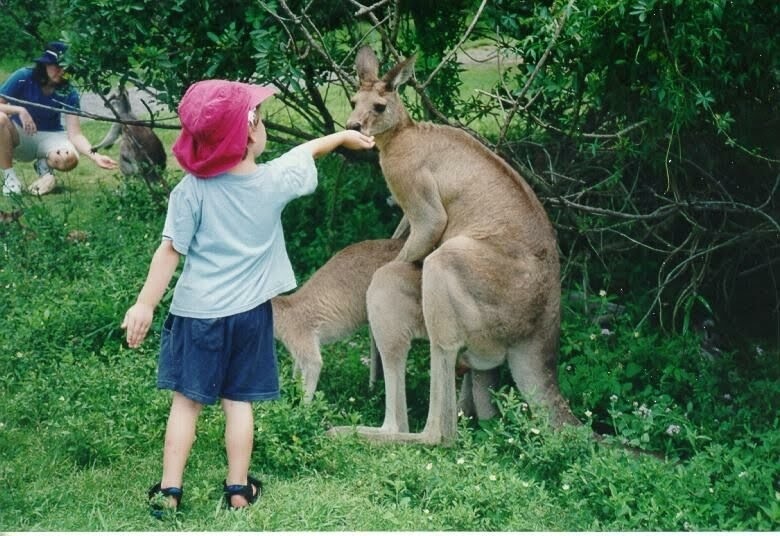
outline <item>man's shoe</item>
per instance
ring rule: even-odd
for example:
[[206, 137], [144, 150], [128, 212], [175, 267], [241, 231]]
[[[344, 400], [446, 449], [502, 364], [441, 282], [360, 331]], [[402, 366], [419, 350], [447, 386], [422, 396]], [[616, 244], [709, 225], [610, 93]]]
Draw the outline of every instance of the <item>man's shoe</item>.
[[16, 176], [10, 174], [5, 176], [3, 185], [2, 190], [2, 194], [6, 196], [13, 194], [20, 194], [22, 191], [22, 184]]
[[47, 194], [51, 192], [55, 188], [56, 184], [56, 180], [53, 174], [49, 173], [38, 179], [30, 185], [28, 189], [31, 193], [39, 196]]
[[35, 160], [33, 164], [36, 174], [40, 177], [53, 173], [48, 163], [47, 158], [43, 158], [39, 158]]

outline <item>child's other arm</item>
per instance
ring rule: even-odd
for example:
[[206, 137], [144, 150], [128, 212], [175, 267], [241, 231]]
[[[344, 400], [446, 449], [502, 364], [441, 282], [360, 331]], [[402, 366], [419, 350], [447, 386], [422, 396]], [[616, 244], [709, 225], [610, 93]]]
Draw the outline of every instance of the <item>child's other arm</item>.
[[171, 240], [164, 239], [153, 256], [146, 281], [135, 303], [126, 313], [121, 327], [127, 330], [127, 342], [129, 347], [136, 348], [142, 343], [152, 322], [154, 310], [162, 298], [179, 263], [180, 255], [173, 247]]

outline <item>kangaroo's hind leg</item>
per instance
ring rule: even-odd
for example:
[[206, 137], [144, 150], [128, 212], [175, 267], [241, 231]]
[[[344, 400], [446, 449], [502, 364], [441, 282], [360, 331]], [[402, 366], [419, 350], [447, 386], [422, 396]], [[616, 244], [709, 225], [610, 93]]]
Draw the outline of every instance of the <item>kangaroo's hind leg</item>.
[[[386, 396], [384, 423], [381, 428], [361, 427], [357, 429], [358, 434], [368, 438], [383, 439], [394, 434], [405, 433], [409, 430], [408, 422], [405, 378], [408, 353], [413, 339], [426, 337], [420, 301], [420, 289], [421, 269], [414, 264], [394, 261], [380, 268], [375, 272], [366, 294], [368, 318], [372, 334], [381, 357]], [[337, 427], [332, 430], [336, 433], [352, 432], [350, 427]]]

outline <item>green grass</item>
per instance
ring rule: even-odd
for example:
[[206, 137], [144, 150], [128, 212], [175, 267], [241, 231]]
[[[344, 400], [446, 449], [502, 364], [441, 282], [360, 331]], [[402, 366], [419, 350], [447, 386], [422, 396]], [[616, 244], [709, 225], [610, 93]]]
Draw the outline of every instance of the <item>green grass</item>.
[[[352, 437], [333, 438], [324, 433], [331, 425], [381, 423], [384, 407], [382, 386], [368, 390], [368, 370], [360, 361], [369, 353], [366, 332], [326, 348], [318, 395], [310, 406], [299, 404], [300, 388], [291, 381], [289, 356], [280, 348], [284, 397], [278, 402], [257, 405], [252, 472], [264, 479], [266, 495], [258, 505], [240, 513], [220, 508], [221, 483], [225, 476], [222, 415], [215, 406], [204, 410], [186, 474], [184, 508], [160, 522], [147, 514], [146, 489], [158, 480], [169, 394], [154, 389], [159, 326], [171, 295], [159, 307], [152, 334], [139, 350], [126, 349], [118, 323], [138, 293], [160, 234], [164, 213], [141, 183], [124, 180], [85, 161], [63, 177], [58, 192], [39, 199], [25, 195], [21, 201], [26, 213], [20, 223], [0, 226], [0, 447], [0, 531], [371, 531], [776, 530], [780, 525], [780, 419], [780, 360], [776, 350], [746, 345], [712, 361], [702, 355], [695, 336], [670, 336], [651, 329], [635, 334], [633, 305], [614, 323], [612, 336], [602, 336], [590, 317], [566, 301], [559, 368], [560, 386], [586, 427], [555, 432], [507, 386], [495, 393], [501, 417], [478, 424], [461, 418], [456, 444], [451, 448], [369, 444]], [[377, 178], [360, 166], [345, 166], [337, 157], [320, 161], [321, 185], [316, 195], [294, 202], [285, 212], [285, 228], [291, 254], [302, 279], [342, 242], [389, 234], [398, 216], [375, 208], [384, 202]], [[408, 367], [410, 423], [419, 430], [427, 412], [427, 346], [415, 344]], [[98, 140], [109, 126], [86, 120], [82, 127], [90, 140]], [[624, 443], [665, 457], [632, 456], [617, 445]], [[591, 428], [611, 435], [611, 442], [597, 443], [590, 438]], [[172, 157], [168, 159], [172, 183], [181, 175]], [[20, 201], [0, 197], [2, 210], [18, 206]], [[169, 148], [177, 132], [159, 131]], [[33, 169], [27, 164], [18, 169], [29, 183]], [[595, 297], [596, 312], [614, 297]], [[85, 238], [73, 241], [66, 236], [77, 228]]]

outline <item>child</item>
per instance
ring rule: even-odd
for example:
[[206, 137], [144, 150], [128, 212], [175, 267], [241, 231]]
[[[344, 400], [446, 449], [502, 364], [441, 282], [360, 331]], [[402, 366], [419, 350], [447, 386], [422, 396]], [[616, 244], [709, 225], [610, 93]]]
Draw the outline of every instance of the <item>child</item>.
[[126, 313], [122, 324], [130, 347], [137, 348], [146, 336], [156, 307], [166, 290], [182, 254], [187, 255], [162, 332], [157, 386], [174, 391], [166, 430], [161, 481], [149, 490], [150, 500], [163, 496], [167, 507], [177, 508], [181, 504], [184, 467], [194, 440], [196, 421], [203, 406], [220, 400], [226, 419], [225, 439], [228, 465], [223, 491], [227, 508], [242, 508], [258, 500], [262, 484], [248, 474], [253, 441], [252, 402], [279, 398], [279, 387], [270, 298], [296, 287], [295, 278], [285, 247], [280, 215], [287, 202], [313, 192], [318, 182], [313, 158], [329, 153], [339, 146], [355, 150], [373, 148], [374, 139], [354, 131], [343, 131], [308, 141], [269, 163], [258, 165], [254, 161], [265, 149], [266, 133], [259, 114], [260, 103], [276, 92], [274, 88], [220, 80], [207, 80], [191, 85], [178, 107], [182, 130], [172, 149], [187, 174], [172, 192], [160, 245], [153, 256], [147, 278], [135, 304]]

